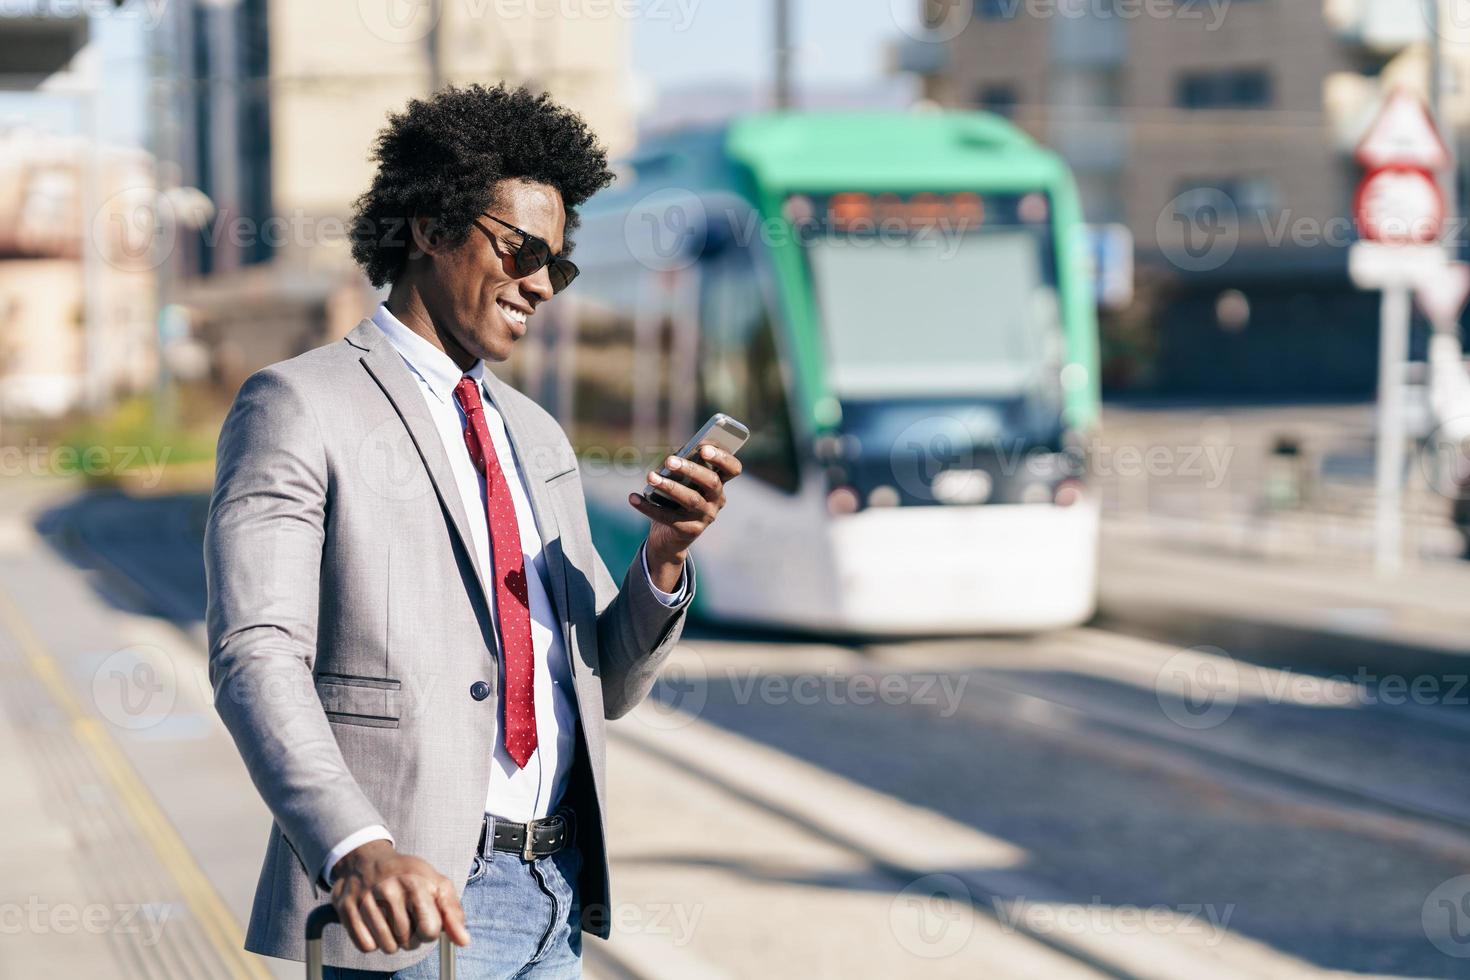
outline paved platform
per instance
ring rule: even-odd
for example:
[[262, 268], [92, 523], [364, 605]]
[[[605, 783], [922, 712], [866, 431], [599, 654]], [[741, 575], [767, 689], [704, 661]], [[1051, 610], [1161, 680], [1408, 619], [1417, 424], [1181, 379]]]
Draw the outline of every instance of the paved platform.
[[[0, 502], [0, 774], [13, 789], [0, 815], [0, 911], [7, 934], [0, 943], [0, 976], [90, 978], [299, 977], [299, 965], [255, 957], [239, 948], [270, 820], [212, 708], [197, 624], [179, 626], [141, 611], [142, 596], [112, 568], [79, 568], [38, 536], [35, 516], [78, 488], [49, 483], [9, 486]], [[609, 757], [614, 795], [610, 821], [615, 885], [612, 943], [589, 940], [585, 971], [590, 978], [817, 977], [896, 976], [1092, 979], [1102, 974], [1000, 922], [960, 893], [942, 869], [1006, 858], [1009, 846], [697, 720], [680, 719], [651, 704], [615, 726]], [[717, 740], [726, 766], [757, 771], [799, 796], [822, 801], [831, 818], [855, 821], [848, 841], [737, 788], [714, 783], [668, 749], [700, 737]], [[914, 832], [898, 840], [898, 862], [883, 866], [892, 816]], [[699, 653], [682, 648], [677, 656], [698, 663]]]
[[[300, 973], [242, 951], [243, 922], [268, 826], [268, 814], [253, 793], [233, 746], [213, 712], [203, 661], [184, 632], [141, 612], [126, 592], [69, 563], [44, 543], [32, 529], [35, 513], [59, 492], [54, 483], [9, 481], [0, 516], [0, 669], [5, 672], [0, 711], [12, 733], [0, 758], [22, 788], [19, 807], [0, 809], [8, 902], [19, 896], [95, 917], [95, 929], [24, 928], [0, 945], [0, 964], [16, 960], [25, 968], [0, 969], [5, 976], [262, 978]], [[45, 828], [42, 838], [27, 846], [24, 827]]]
[[[854, 646], [693, 631], [680, 646], [660, 694], [706, 691], [704, 711], [652, 701], [610, 728], [614, 941], [588, 941], [587, 975], [594, 978], [853, 977], [1221, 978], [1338, 976], [1318, 963], [1338, 963], [1296, 934], [1277, 935], [1263, 924], [1278, 921], [1247, 867], [1209, 866], [1181, 885], [1169, 845], [1239, 810], [1236, 842], [1263, 861], [1281, 836], [1318, 848], [1326, 820], [1338, 836], [1308, 878], [1295, 852], [1264, 864], [1319, 888], [1335, 874], [1343, 893], [1396, 903], [1385, 950], [1424, 945], [1416, 931], [1427, 871], [1399, 829], [1406, 817], [1335, 807], [1330, 790], [1363, 768], [1350, 757], [1366, 726], [1408, 759], [1436, 745], [1451, 767], [1461, 726], [1346, 711], [1317, 719], [1313, 731], [1342, 756], [1294, 740], [1301, 758], [1270, 752], [1271, 773], [1254, 752], [1299, 717], [1291, 705], [1269, 710], [1242, 704], [1236, 725], [1197, 745], [1157, 716], [1159, 674], [1178, 648], [1086, 629], [1042, 637]], [[95, 571], [38, 537], [33, 516], [71, 490], [51, 484], [0, 493], [0, 731], [0, 772], [16, 789], [16, 806], [0, 817], [0, 915], [0, 975], [73, 977], [300, 976], [300, 968], [239, 953], [240, 925], [248, 909], [268, 819], [211, 707], [187, 588], [172, 591], [185, 628], [143, 611], [144, 594], [115, 564]], [[1373, 651], [1392, 640], [1419, 656], [1460, 657], [1464, 573], [1458, 564], [1429, 564], [1388, 585], [1349, 563], [1213, 550], [1161, 527], [1113, 523], [1109, 525], [1103, 599], [1209, 628], [1208, 642], [1241, 657], [1301, 659], [1295, 647], [1268, 642], [1288, 623], [1319, 637], [1332, 625]], [[769, 680], [849, 678], [889, 668], [975, 682], [946, 732], [986, 732], [982, 743], [948, 744], [919, 716], [844, 713], [837, 704], [798, 711], [738, 700]], [[1233, 901], [1254, 894], [1225, 936], [1181, 922], [1140, 935], [1127, 917], [1178, 899]], [[1071, 799], [1110, 818], [1120, 856], [1081, 834], [1037, 833], [1038, 818], [1072, 827]], [[1017, 824], [1002, 806], [982, 820], [939, 805], [944, 782], [1036, 811]], [[919, 782], [896, 778], [887, 739], [913, 740]], [[190, 549], [188, 522], [163, 521], [164, 533], [130, 545]], [[1349, 854], [1395, 847], [1394, 876], [1368, 874]], [[1086, 903], [1117, 884], [1108, 862], [1149, 884]], [[1257, 647], [1221, 642], [1228, 621], [1255, 628]], [[1289, 777], [1298, 763], [1316, 782], [1295, 787]], [[1343, 664], [1341, 639], [1319, 645]], [[1337, 928], [1325, 907], [1316, 928]], [[1082, 874], [1083, 891], [1058, 884]]]
[[[1440, 677], [1470, 675], [1470, 563], [1457, 558], [1464, 544], [1449, 519], [1450, 504], [1432, 460], [1420, 454], [1407, 461], [1402, 572], [1388, 577], [1373, 570], [1373, 405], [1155, 408], [1109, 406], [1106, 411], [1097, 485], [1105, 503], [1100, 595], [1103, 624], [1183, 644], [1216, 646], [1242, 658], [1313, 671]], [[1290, 440], [1301, 450], [1296, 458], [1274, 456], [1279, 440]]]
[[1470, 676], [1470, 563], [1454, 560], [1415, 560], [1394, 576], [1379, 575], [1367, 561], [1309, 548], [1277, 547], [1269, 551], [1226, 547], [1160, 520], [1112, 521], [1105, 525], [1100, 580], [1100, 624], [1184, 645], [1218, 647], [1236, 657], [1273, 666], [1338, 675], [1364, 674], [1363, 680], [1427, 678], [1443, 691]]

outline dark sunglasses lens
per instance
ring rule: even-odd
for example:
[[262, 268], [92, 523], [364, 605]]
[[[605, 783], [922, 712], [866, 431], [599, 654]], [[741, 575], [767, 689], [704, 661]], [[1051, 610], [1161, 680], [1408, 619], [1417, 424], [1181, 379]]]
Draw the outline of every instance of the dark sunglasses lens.
[[554, 292], [559, 292], [563, 290], [577, 277], [579, 270], [574, 263], [566, 259], [556, 259], [550, 264], [549, 275]]
[[517, 274], [521, 276], [528, 276], [544, 267], [551, 258], [549, 246], [543, 240], [527, 235], [517, 250], [515, 261]]

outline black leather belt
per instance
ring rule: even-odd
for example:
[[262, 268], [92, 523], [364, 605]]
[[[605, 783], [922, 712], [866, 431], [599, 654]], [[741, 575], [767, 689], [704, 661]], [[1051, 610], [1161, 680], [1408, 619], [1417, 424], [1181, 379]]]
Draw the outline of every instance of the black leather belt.
[[478, 846], [480, 853], [485, 853], [487, 841], [492, 849], [518, 854], [527, 861], [552, 855], [575, 842], [575, 816], [569, 808], [561, 808], [553, 815], [524, 823], [508, 821], [486, 813]]

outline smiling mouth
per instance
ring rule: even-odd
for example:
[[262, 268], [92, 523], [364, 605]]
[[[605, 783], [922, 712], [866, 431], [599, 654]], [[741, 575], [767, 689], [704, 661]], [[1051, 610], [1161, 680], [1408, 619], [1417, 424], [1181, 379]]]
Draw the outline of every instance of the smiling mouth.
[[523, 310], [510, 305], [502, 301], [496, 301], [499, 307], [511, 322], [522, 327], [526, 325], [529, 314]]

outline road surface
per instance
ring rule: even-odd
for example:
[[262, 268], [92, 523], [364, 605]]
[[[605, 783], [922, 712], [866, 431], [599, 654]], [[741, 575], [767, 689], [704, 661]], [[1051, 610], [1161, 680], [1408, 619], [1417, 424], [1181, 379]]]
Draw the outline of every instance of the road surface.
[[[1465, 788], [1470, 689], [1398, 694], [1384, 679], [1333, 681], [1268, 665], [1290, 659], [1269, 651], [1181, 649], [1112, 624], [1034, 637], [865, 644], [692, 627], [650, 702], [612, 729], [615, 940], [589, 944], [589, 975], [611, 977], [1312, 977], [1334, 975], [1470, 978], [1470, 795]], [[209, 706], [201, 638], [200, 501], [93, 496], [41, 508], [39, 496], [7, 496], [0, 534], [0, 713], [19, 816], [4, 818], [7, 875], [0, 975], [45, 976], [45, 963], [70, 957], [62, 976], [297, 976], [297, 969], [236, 952], [268, 821]], [[68, 906], [97, 925], [66, 931], [57, 911]]]

